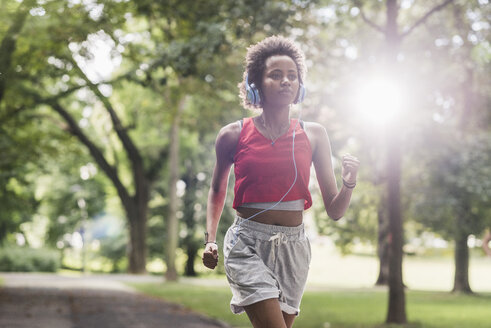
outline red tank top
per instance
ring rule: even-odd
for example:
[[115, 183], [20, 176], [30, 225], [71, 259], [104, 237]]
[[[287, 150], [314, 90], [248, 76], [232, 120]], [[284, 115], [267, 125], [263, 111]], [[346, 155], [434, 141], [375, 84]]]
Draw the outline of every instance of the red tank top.
[[235, 180], [233, 209], [237, 209], [241, 204], [261, 202], [277, 202], [283, 197], [293, 183], [295, 176], [295, 170], [292, 155], [292, 140], [293, 130], [296, 126], [295, 139], [295, 158], [298, 174], [296, 183], [282, 201], [289, 201], [304, 199], [304, 209], [311, 207], [312, 201], [309, 189], [310, 168], [312, 161], [312, 150], [308, 137], [296, 119], [291, 119], [289, 131], [277, 139], [273, 146], [270, 140], [261, 134], [256, 128], [252, 119], [245, 117], [234, 157], [234, 166]]

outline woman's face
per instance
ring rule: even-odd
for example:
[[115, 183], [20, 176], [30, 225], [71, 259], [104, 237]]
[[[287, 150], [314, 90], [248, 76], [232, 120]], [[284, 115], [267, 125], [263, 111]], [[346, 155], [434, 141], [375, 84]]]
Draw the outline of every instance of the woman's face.
[[297, 95], [300, 81], [299, 80], [297, 67], [292, 58], [286, 55], [276, 55], [267, 58], [265, 68], [263, 75], [262, 86], [263, 105], [284, 106], [293, 103]]

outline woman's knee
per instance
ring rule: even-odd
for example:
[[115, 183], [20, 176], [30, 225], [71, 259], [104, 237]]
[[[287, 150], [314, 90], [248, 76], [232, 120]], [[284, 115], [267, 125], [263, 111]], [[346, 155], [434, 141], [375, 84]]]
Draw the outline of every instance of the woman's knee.
[[295, 321], [296, 315], [294, 314], [290, 314], [283, 312], [282, 312], [284, 320], [285, 323], [287, 328], [291, 328], [293, 325], [294, 319]]

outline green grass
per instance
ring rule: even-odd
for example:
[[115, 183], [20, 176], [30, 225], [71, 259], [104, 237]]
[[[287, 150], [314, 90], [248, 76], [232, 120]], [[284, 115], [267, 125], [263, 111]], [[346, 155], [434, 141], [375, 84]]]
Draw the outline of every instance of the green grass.
[[[347, 290], [340, 291], [307, 291], [303, 297], [300, 316], [296, 320], [294, 326], [300, 328], [358, 328], [401, 327], [384, 325], [387, 307], [387, 292], [380, 289]], [[490, 328], [491, 293], [484, 293], [473, 296], [453, 294], [447, 292], [407, 291], [406, 296], [408, 323], [407, 328]], [[180, 303], [186, 307], [228, 323], [236, 327], [251, 327], [246, 315], [235, 315], [230, 312], [229, 305], [231, 293], [228, 287], [220, 286], [211, 287], [179, 282], [177, 283], [147, 284], [130, 284], [135, 288], [149, 295], [156, 296], [172, 302]]]
[[159, 297], [172, 302], [181, 304], [195, 311], [231, 324], [237, 327], [248, 327], [249, 322], [246, 315], [235, 315], [230, 311], [229, 304], [231, 297], [231, 293], [229, 288], [220, 286], [214, 287], [209, 287], [199, 286], [181, 283], [169, 283], [155, 284], [150, 283], [146, 284], [128, 284], [145, 294]]

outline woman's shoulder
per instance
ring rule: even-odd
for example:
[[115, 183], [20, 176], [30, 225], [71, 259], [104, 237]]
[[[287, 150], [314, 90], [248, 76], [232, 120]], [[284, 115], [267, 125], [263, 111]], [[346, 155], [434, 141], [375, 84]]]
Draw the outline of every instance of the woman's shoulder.
[[242, 120], [240, 120], [228, 124], [222, 127], [218, 133], [218, 137], [226, 138], [227, 139], [231, 139], [238, 138], [240, 135], [241, 130], [242, 126]]
[[315, 137], [316, 139], [319, 138], [327, 136], [327, 132], [325, 128], [322, 124], [315, 122], [311, 122], [305, 121], [303, 122], [304, 126], [304, 129], [309, 137]]
[[223, 126], [220, 130], [217, 137], [216, 143], [217, 147], [222, 147], [226, 149], [235, 148], [239, 139], [242, 126], [240, 121], [236, 121]]
[[329, 146], [329, 141], [326, 129], [322, 124], [315, 122], [304, 122], [304, 129], [308, 138], [310, 142], [314, 158], [317, 157], [318, 149], [321, 148], [325, 148]]

